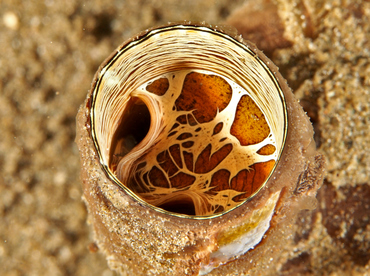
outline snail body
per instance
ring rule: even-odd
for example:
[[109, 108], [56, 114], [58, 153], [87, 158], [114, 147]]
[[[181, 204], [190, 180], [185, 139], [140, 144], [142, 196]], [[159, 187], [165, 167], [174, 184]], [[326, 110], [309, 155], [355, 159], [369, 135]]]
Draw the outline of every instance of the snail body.
[[[285, 216], [293, 216], [299, 209], [309, 207], [322, 180], [323, 162], [321, 156], [316, 154], [311, 124], [274, 65], [253, 45], [220, 29], [204, 25], [184, 24], [173, 24], [147, 31], [125, 42], [102, 65], [96, 75], [90, 92], [78, 115], [77, 140], [81, 156], [84, 194], [99, 247], [107, 254], [112, 268], [125, 273], [139, 275], [204, 275], [208, 273], [221, 273], [230, 266], [230, 261], [243, 259], [263, 251], [273, 238], [263, 238], [272, 226], [277, 229], [280, 218], [277, 211], [283, 206], [296, 206]], [[302, 172], [312, 171], [316, 177], [304, 181], [305, 189], [299, 189]], [[248, 271], [248, 266], [242, 266], [239, 271]], [[298, 197], [301, 207], [296, 207]], [[297, 199], [290, 199], [293, 193]]]

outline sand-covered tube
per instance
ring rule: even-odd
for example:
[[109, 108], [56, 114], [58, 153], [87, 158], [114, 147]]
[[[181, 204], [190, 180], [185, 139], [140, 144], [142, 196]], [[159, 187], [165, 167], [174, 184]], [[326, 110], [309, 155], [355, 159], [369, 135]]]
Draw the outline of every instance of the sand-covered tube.
[[255, 265], [249, 259], [259, 259], [263, 265], [272, 258], [287, 233], [292, 217], [301, 209], [314, 207], [316, 191], [321, 186], [324, 162], [321, 155], [316, 153], [312, 125], [275, 66], [253, 45], [234, 33], [214, 26], [187, 23], [170, 25], [146, 31], [122, 44], [99, 68], [85, 103], [80, 109], [77, 120], [77, 143], [80, 149], [84, 194], [97, 244], [105, 253], [112, 268], [129, 275], [225, 275], [229, 272], [248, 273]]

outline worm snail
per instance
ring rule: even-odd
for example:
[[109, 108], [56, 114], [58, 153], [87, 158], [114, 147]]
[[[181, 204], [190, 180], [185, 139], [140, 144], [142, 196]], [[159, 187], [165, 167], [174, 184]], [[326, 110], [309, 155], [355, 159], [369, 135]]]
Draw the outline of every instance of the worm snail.
[[187, 275], [224, 274], [227, 270], [248, 272], [248, 265], [237, 265], [255, 254], [262, 255], [276, 238], [282, 217], [292, 217], [298, 210], [311, 205], [322, 180], [323, 159], [315, 150], [312, 126], [277, 69], [255, 46], [236, 35], [217, 27], [185, 23], [165, 26], [145, 31], [122, 44], [99, 68], [85, 103], [80, 109], [77, 120], [77, 141], [81, 157], [84, 196], [94, 229], [97, 244], [107, 254], [111, 268], [132, 275]]

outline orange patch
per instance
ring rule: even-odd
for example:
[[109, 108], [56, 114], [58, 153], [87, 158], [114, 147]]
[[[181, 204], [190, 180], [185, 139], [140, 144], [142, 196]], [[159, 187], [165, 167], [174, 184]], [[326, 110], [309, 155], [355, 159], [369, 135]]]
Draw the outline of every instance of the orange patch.
[[237, 191], [245, 192], [245, 194], [238, 196], [234, 199], [236, 201], [243, 200], [249, 197], [261, 188], [261, 187], [267, 179], [275, 164], [274, 160], [265, 162], [257, 163], [251, 166], [251, 170], [247, 171], [248, 170], [243, 170], [238, 173], [231, 181], [231, 188]]
[[229, 155], [233, 148], [231, 144], [227, 144], [222, 147], [211, 155], [212, 149], [211, 143], [204, 148], [204, 149], [199, 155], [197, 160], [196, 160], [194, 172], [197, 173], [201, 174], [208, 173], [211, 171]]
[[177, 110], [182, 111], [193, 111], [192, 113], [197, 121], [201, 123], [209, 122], [213, 120], [217, 114], [217, 110], [221, 111], [226, 108], [230, 101], [232, 96], [232, 87], [222, 78], [215, 75], [209, 75], [193, 72], [188, 74], [185, 78], [181, 94], [177, 99], [175, 103]]
[[154, 81], [146, 87], [146, 90], [159, 96], [163, 96], [167, 91], [169, 87], [169, 82], [167, 78], [161, 78]]
[[266, 145], [256, 152], [259, 154], [262, 155], [270, 155], [274, 153], [276, 149], [274, 145], [269, 144], [267, 145]]
[[260, 142], [264, 140], [270, 134], [270, 129], [263, 113], [255, 103], [249, 96], [245, 95], [240, 99], [237, 107], [235, 119], [232, 125], [230, 133], [235, 136], [240, 142], [242, 146], [252, 145]]

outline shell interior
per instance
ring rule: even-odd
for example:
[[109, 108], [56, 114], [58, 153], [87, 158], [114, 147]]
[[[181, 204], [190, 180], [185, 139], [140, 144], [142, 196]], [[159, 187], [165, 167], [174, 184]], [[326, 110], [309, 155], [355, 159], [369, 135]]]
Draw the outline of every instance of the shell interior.
[[287, 119], [284, 96], [274, 74], [251, 49], [236, 39], [216, 30], [203, 26], [176, 25], [152, 30], [127, 44], [115, 54], [103, 68], [98, 76], [92, 95], [91, 122], [93, 139], [102, 165], [112, 180], [137, 200], [159, 211], [174, 215], [195, 218], [208, 218], [220, 215], [233, 209], [250, 199], [263, 187], [277, 164], [285, 142]]

